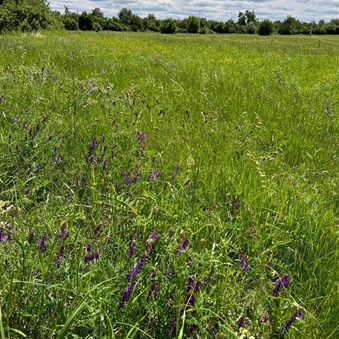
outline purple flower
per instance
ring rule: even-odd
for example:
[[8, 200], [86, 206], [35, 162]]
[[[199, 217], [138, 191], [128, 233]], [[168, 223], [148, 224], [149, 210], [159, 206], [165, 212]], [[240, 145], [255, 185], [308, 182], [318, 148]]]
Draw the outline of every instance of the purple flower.
[[286, 290], [288, 286], [289, 280], [289, 276], [287, 275], [283, 275], [281, 278], [277, 279], [274, 283], [275, 286], [272, 291], [273, 295], [273, 296], [277, 297], [278, 296], [281, 289], [282, 287], [284, 291], [285, 290]]
[[63, 256], [63, 247], [58, 251], [57, 255], [57, 259], [56, 257], [58, 263], [60, 264], [62, 262]]
[[40, 250], [42, 253], [46, 251], [47, 248], [48, 234], [44, 234], [38, 241], [37, 243], [40, 249]]
[[171, 277], [173, 272], [172, 269], [169, 269], [166, 273], [166, 275], [165, 273], [166, 278], [170, 278]]
[[99, 259], [99, 255], [98, 252], [95, 252], [89, 255], [85, 256], [84, 261], [86, 263], [91, 262], [91, 261]]
[[91, 243], [90, 245], [89, 243], [86, 247], [86, 251], [89, 252], [91, 251], [92, 247]]
[[137, 142], [140, 144], [146, 139], [146, 134], [144, 133], [142, 133], [138, 138]]
[[155, 180], [161, 176], [161, 171], [160, 173], [157, 169], [155, 172], [150, 175], [150, 180], [154, 182]]
[[107, 161], [105, 158], [103, 161], [102, 170], [105, 170], [107, 166]]
[[146, 252], [147, 256], [151, 255], [154, 249], [156, 240], [158, 239], [159, 235], [155, 232], [154, 232], [150, 234], [146, 242], [147, 246], [147, 250]]
[[132, 280], [127, 286], [123, 293], [121, 298], [120, 301], [119, 308], [120, 310], [129, 299], [132, 292], [134, 286], [134, 282]]
[[99, 234], [97, 233], [101, 232], [101, 224], [98, 224], [94, 230], [94, 234]]
[[56, 164], [60, 164], [62, 162], [62, 158], [60, 154], [57, 154], [54, 160], [54, 161]]
[[179, 255], [181, 252], [185, 251], [185, 250], [189, 244], [189, 240], [187, 238], [177, 247], [179, 248], [175, 251], [175, 255]]
[[131, 244], [129, 249], [128, 254], [130, 258], [134, 255], [135, 249], [135, 245], [137, 234], [138, 233], [134, 233], [131, 240]]
[[149, 301], [149, 299], [152, 295], [154, 299], [156, 299], [158, 292], [158, 290], [156, 284], [153, 282], [149, 291], [146, 298], [146, 301]]
[[91, 142], [89, 150], [91, 151], [89, 152], [93, 152], [97, 144], [97, 142], [96, 137], [94, 137]]
[[286, 323], [283, 327], [281, 331], [280, 338], [283, 339], [287, 333], [291, 326], [294, 321], [298, 318], [303, 319], [304, 317], [303, 313], [299, 310], [298, 310], [293, 313], [293, 314]]
[[134, 184], [140, 179], [140, 174], [136, 169], [134, 172], [134, 177], [132, 181], [133, 185]]
[[28, 242], [31, 244], [33, 240], [34, 236], [34, 232], [33, 231], [29, 231]]
[[239, 251], [238, 254], [240, 263], [242, 267], [242, 271], [245, 272], [249, 272], [248, 261], [247, 257], [244, 255], [242, 251]]
[[35, 134], [37, 134], [40, 130], [40, 128], [39, 124], [36, 124], [35, 130]]
[[134, 265], [133, 269], [128, 271], [126, 277], [128, 280], [132, 280], [133, 279], [135, 275], [139, 274], [141, 269], [145, 262], [147, 258], [146, 254], [143, 254]]
[[70, 233], [67, 229], [66, 224], [63, 224], [61, 227], [59, 237], [58, 235], [59, 240], [63, 242], [69, 237]]

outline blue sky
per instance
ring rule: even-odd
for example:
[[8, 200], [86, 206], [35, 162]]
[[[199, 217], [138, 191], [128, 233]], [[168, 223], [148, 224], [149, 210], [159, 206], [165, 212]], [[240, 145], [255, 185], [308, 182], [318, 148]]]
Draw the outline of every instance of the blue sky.
[[209, 0], [205, 1], [201, 0], [177, 0], [173, 1], [165, 0], [144, 0], [142, 1], [134, 0], [49, 0], [50, 7], [54, 10], [64, 11], [64, 6], [68, 7], [70, 11], [80, 12], [85, 11], [90, 12], [95, 8], [100, 8], [106, 17], [116, 16], [120, 9], [127, 8], [131, 10], [136, 14], [143, 18], [149, 14], [153, 14], [159, 19], [169, 18], [180, 19], [193, 15], [209, 19], [224, 21], [237, 18], [239, 11], [254, 10], [258, 19], [284, 20], [289, 15], [290, 15], [301, 21], [311, 22], [313, 19], [317, 22], [320, 20], [328, 21], [334, 18], [339, 18], [339, 0], [250, 0]]

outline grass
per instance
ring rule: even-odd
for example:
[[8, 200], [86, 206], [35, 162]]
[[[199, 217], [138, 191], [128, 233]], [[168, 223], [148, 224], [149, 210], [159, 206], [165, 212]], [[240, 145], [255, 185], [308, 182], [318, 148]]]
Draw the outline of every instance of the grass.
[[157, 34], [44, 32], [35, 34], [0, 35], [0, 146], [1, 254], [0, 333], [2, 338], [251, 338], [335, 338], [339, 335], [338, 224], [338, 96], [339, 78], [337, 37], [290, 37], [162, 35]]

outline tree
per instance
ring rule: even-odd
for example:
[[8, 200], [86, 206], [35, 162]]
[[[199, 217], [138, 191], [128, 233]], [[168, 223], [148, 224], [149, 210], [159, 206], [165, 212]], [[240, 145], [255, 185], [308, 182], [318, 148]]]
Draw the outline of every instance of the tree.
[[272, 21], [268, 20], [264, 20], [259, 23], [258, 32], [259, 35], [264, 36], [268, 36], [272, 34], [273, 33], [273, 29], [274, 27]]
[[199, 18], [194, 16], [190, 16], [187, 21], [187, 32], [190, 33], [198, 33], [199, 29]]
[[280, 26], [278, 29], [278, 33], [280, 34], [287, 35], [295, 34], [299, 33], [300, 29], [302, 25], [299, 21], [291, 16], [288, 16]]
[[257, 22], [256, 21], [256, 16], [254, 11], [252, 11], [246, 10], [245, 15], [246, 19], [246, 23], [249, 24], [252, 22], [253, 23]]
[[56, 18], [54, 18], [50, 9], [47, 3], [43, 0], [1, 0], [0, 11], [0, 31], [8, 31], [13, 30], [30, 31], [52, 27], [55, 23]]
[[161, 22], [160, 31], [163, 34], [174, 34], [176, 31], [176, 24], [174, 20], [169, 18], [170, 19], [166, 19]]
[[245, 26], [246, 24], [246, 17], [244, 13], [243, 12], [239, 12], [238, 15], [238, 21], [237, 23], [242, 26]]
[[86, 12], [82, 12], [82, 13], [79, 17], [79, 29], [81, 30], [88, 31], [93, 30], [94, 26], [93, 25], [93, 19], [91, 15]]
[[118, 17], [122, 23], [123, 24], [127, 26], [129, 26], [131, 22], [132, 16], [133, 15], [132, 11], [126, 8], [123, 8], [119, 11], [118, 16]]

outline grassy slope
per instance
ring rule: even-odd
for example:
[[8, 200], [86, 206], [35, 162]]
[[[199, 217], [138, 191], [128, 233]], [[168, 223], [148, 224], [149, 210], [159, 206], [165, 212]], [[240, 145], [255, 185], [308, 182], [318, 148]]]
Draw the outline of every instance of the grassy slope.
[[[238, 319], [245, 316], [245, 327], [252, 335], [268, 337], [281, 332], [284, 325], [294, 311], [300, 309], [306, 317], [294, 323], [289, 335], [298, 338], [335, 337], [339, 309], [337, 269], [338, 255], [337, 143], [338, 137], [338, 45], [335, 37], [323, 37], [318, 49], [318, 37], [196, 36], [185, 35], [165, 36], [153, 34], [40, 33], [35, 35], [0, 36], [0, 71], [1, 153], [0, 200], [8, 202], [2, 213], [1, 272], [2, 277], [0, 297], [4, 337], [19, 337], [18, 330], [30, 337], [65, 337], [70, 333], [85, 336], [123, 338], [135, 336], [167, 337], [171, 334], [229, 337], [238, 332]], [[120, 297], [128, 284], [126, 274], [145, 252], [148, 258], [133, 281], [133, 291], [128, 302], [119, 310]], [[272, 295], [273, 282], [284, 274], [290, 275], [290, 286], [275, 299]], [[239, 252], [248, 258], [250, 272], [242, 272], [239, 262]], [[130, 259], [126, 253], [136, 232], [136, 254]], [[42, 253], [37, 240], [48, 233], [47, 249]], [[178, 247], [187, 238], [190, 244], [182, 253], [175, 255]], [[84, 257], [97, 253], [100, 259], [84, 263]], [[194, 289], [188, 286], [189, 278], [204, 285]], [[158, 235], [153, 252], [153, 243], [148, 238], [155, 230]], [[70, 233], [67, 239], [61, 229], [63, 224]], [[162, 174], [153, 181], [149, 177], [157, 171]], [[147, 138], [138, 144], [140, 133], [145, 133]], [[95, 149], [90, 150], [92, 139], [96, 138]], [[29, 232], [34, 232], [34, 239], [29, 242]], [[99, 224], [101, 232], [93, 232]]]

